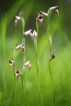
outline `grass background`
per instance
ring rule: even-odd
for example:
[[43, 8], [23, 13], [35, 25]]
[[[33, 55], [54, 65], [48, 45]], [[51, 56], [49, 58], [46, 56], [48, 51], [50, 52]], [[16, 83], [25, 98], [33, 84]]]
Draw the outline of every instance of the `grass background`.
[[[35, 23], [38, 11], [43, 10], [41, 11], [47, 12], [48, 8], [55, 5], [58, 5], [59, 7], [60, 16], [58, 18], [54, 11], [50, 20], [51, 24], [50, 25], [50, 29], [53, 40], [52, 50], [55, 55], [55, 59], [53, 60], [52, 61], [53, 84], [53, 88], [52, 91], [53, 95], [51, 95], [51, 80], [49, 71], [48, 67], [49, 53], [49, 49], [48, 38], [46, 34], [46, 30], [47, 28], [46, 23], [46, 19], [44, 19], [43, 24], [40, 28], [39, 30], [38, 45], [39, 68], [40, 74], [40, 93], [39, 95], [38, 84], [37, 73], [36, 69], [35, 52], [34, 46], [32, 41], [29, 36], [27, 37], [26, 38], [26, 59], [31, 61], [32, 67], [30, 73], [26, 67], [26, 79], [25, 77], [26, 85], [26, 91], [24, 94], [23, 102], [21, 99], [22, 88], [21, 83], [21, 78], [19, 78], [16, 84], [16, 106], [48, 106], [46, 105], [53, 106], [70, 106], [71, 104], [71, 99], [70, 101], [71, 93], [71, 84], [70, 86], [71, 80], [71, 40], [70, 33], [71, 35], [70, 27], [71, 29], [70, 23], [70, 19], [71, 17], [70, 12], [70, 8], [71, 2], [69, 1], [59, 1], [52, 3], [45, 2], [46, 5], [47, 3], [47, 6], [42, 6], [44, 5], [43, 2], [33, 0], [29, 1], [24, 0], [20, 0], [16, 1], [10, 6], [8, 10], [1, 14], [0, 23], [0, 106], [14, 106], [14, 97], [13, 92], [14, 80], [13, 71], [10, 66], [9, 68], [8, 62], [13, 56], [14, 48], [17, 42], [17, 44], [20, 44], [22, 41], [22, 30], [21, 23], [19, 22], [17, 27], [14, 27], [14, 21], [15, 17], [13, 17], [17, 14], [18, 15], [20, 9], [23, 8], [24, 13], [25, 25], [25, 31], [31, 29], [36, 29]], [[17, 56], [16, 63], [17, 68], [20, 70], [22, 69], [22, 56], [20, 51]]]

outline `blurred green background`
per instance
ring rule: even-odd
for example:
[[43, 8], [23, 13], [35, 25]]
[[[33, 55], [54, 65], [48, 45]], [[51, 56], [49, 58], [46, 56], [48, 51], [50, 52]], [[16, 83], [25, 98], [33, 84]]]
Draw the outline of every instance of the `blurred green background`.
[[[14, 80], [13, 76], [13, 72], [11, 68], [8, 64], [9, 60], [12, 59], [14, 51], [15, 45], [17, 44], [21, 44], [22, 40], [22, 27], [20, 21], [17, 26], [16, 28], [14, 25], [15, 15], [19, 15], [20, 8], [21, 10], [22, 8], [24, 12], [25, 26], [25, 31], [30, 30], [28, 29], [36, 30], [36, 18], [40, 10], [46, 12], [47, 12], [50, 7], [54, 6], [58, 6], [59, 12], [59, 18], [54, 11], [52, 14], [50, 20], [50, 30], [52, 37], [53, 42], [52, 49], [53, 53], [55, 54], [55, 58], [52, 62], [53, 82], [53, 92], [55, 96], [56, 100], [53, 104], [53, 105], [60, 106], [70, 106], [71, 104], [71, 99], [70, 101], [71, 93], [71, 84], [70, 86], [71, 80], [71, 0], [53, 0], [55, 1], [49, 0], [6, 0], [8, 1], [3, 0], [1, 1], [0, 2], [0, 105], [3, 106], [13, 105], [11, 103], [11, 98], [13, 87]], [[35, 58], [35, 52], [34, 45], [32, 41], [28, 35], [26, 38], [26, 58], [27, 62], [29, 59], [32, 65], [32, 68], [30, 72], [29, 73], [27, 67], [26, 70], [26, 90], [27, 92], [24, 100], [25, 102], [23, 106], [46, 106], [51, 104], [50, 92], [50, 76], [48, 67], [49, 49], [48, 45], [49, 46], [47, 37], [46, 33], [47, 27], [46, 20], [44, 17], [43, 25], [39, 28], [38, 43], [38, 53], [39, 61], [40, 79], [41, 97], [40, 101], [38, 96], [37, 81], [36, 65]], [[20, 77], [17, 83], [17, 106], [19, 106], [21, 101], [20, 98], [21, 86], [21, 82]], [[21, 51], [20, 54], [19, 52], [16, 60], [17, 64], [16, 66], [20, 71], [22, 68], [23, 63], [22, 62], [22, 56]], [[66, 104], [65, 102], [66, 99]], [[62, 99], [62, 103], [61, 101]]]

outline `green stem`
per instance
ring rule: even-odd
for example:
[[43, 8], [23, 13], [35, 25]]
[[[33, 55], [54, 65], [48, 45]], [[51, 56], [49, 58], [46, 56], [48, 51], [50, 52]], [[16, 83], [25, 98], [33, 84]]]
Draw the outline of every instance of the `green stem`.
[[14, 74], [14, 106], [16, 106], [16, 78]]
[[38, 73], [39, 69], [38, 57], [37, 49], [35, 50], [36, 52], [36, 62], [37, 74], [38, 75], [39, 71]]
[[[26, 91], [26, 87], [25, 76], [25, 65], [22, 69], [23, 76], [21, 76], [22, 88], [22, 96], [21, 94], [22, 98], [22, 103], [23, 103], [23, 97]], [[24, 36], [24, 24], [26, 24], [22, 22], [24, 22], [23, 16], [21, 19], [22, 25], [22, 33]], [[25, 35], [22, 39], [22, 42], [25, 49]], [[26, 57], [25, 59], [25, 52], [24, 50], [23, 57], [23, 66], [25, 62]], [[23, 84], [24, 84], [24, 85], [23, 86]], [[23, 105], [23, 104], [22, 104], [22, 105]]]
[[[52, 41], [50, 33], [50, 20], [51, 12], [52, 11], [48, 10], [48, 14], [47, 25], [47, 33], [49, 41], [49, 55], [51, 58], [52, 52]], [[51, 81], [51, 92], [50, 90], [51, 94], [51, 98], [49, 99], [52, 99], [53, 95], [53, 80], [52, 67], [52, 60], [50, 60], [50, 57], [48, 63], [49, 70]], [[51, 103], [51, 105], [52, 105], [52, 104]]]
[[16, 51], [14, 51], [14, 57], [13, 55], [14, 61], [14, 70], [13, 68], [14, 76], [14, 106], [16, 106], [16, 78], [15, 74], [16, 72], [15, 63], [16, 55]]
[[21, 76], [22, 88], [22, 92], [21, 97], [23, 101], [23, 76]]
[[36, 59], [36, 63], [37, 73], [38, 75], [39, 68], [39, 64], [38, 55], [37, 46], [38, 34], [39, 26], [38, 22], [36, 22], [37, 34], [36, 38], [35, 47]]
[[38, 54], [37, 45], [38, 35], [39, 25], [39, 24], [36, 20], [36, 24], [37, 34], [35, 46], [35, 50], [36, 58], [36, 62], [37, 74], [37, 80], [38, 92], [38, 99], [39, 101], [38, 102], [40, 106], [41, 104], [41, 97], [40, 84], [40, 78], [39, 65]]

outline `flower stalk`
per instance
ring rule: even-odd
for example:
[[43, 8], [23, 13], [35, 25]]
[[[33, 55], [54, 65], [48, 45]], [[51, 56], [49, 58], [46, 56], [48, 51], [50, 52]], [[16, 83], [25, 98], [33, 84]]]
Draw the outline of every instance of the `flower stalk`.
[[[25, 67], [28, 67], [30, 73], [31, 68], [31, 64], [30, 61], [27, 61], [26, 63], [25, 48], [25, 39], [27, 35], [29, 35], [33, 41], [34, 42], [35, 54], [36, 67], [37, 79], [38, 94], [38, 98], [40, 99], [38, 99], [40, 102], [41, 104], [41, 92], [42, 94], [40, 84], [41, 84], [40, 79], [39, 63], [38, 54], [38, 43], [37, 45], [38, 41], [38, 37], [39, 25], [41, 26], [43, 22], [43, 17], [46, 16], [47, 18], [47, 32], [49, 44], [49, 57], [48, 64], [50, 76], [51, 86], [51, 91], [50, 95], [52, 100], [53, 94], [53, 80], [52, 65], [52, 59], [56, 58], [55, 57], [55, 56], [52, 52], [52, 37], [50, 33], [50, 18], [52, 11], [55, 11], [59, 17], [59, 15], [58, 6], [54, 6], [54, 7], [49, 8], [47, 13], [41, 11], [38, 13], [38, 17], [36, 19], [36, 32], [35, 29], [32, 33], [32, 29], [28, 30], [29, 31], [24, 32], [25, 22], [23, 16], [23, 11], [21, 10], [19, 14], [19, 16], [15, 16], [15, 20], [14, 23], [16, 28], [17, 25], [19, 20], [20, 22], [21, 20], [22, 26], [22, 35], [23, 35], [22, 39], [22, 43], [20, 45], [16, 45], [15, 49], [14, 50], [14, 55], [12, 60], [9, 60], [9, 66], [13, 69], [14, 75], [14, 106], [16, 106], [16, 102], [17, 104], [16, 99], [17, 101], [16, 94], [16, 79], [17, 81], [20, 75], [21, 77], [22, 91], [21, 98], [22, 104], [23, 106], [23, 101], [25, 97], [26, 93], [26, 74]], [[18, 50], [21, 49], [23, 54], [23, 64], [22, 71], [16, 70], [15, 65], [16, 54], [17, 50]]]
[[[16, 20], [15, 18], [15, 26], [17, 26], [19, 19], [21, 21], [22, 25], [22, 35], [24, 35], [24, 30], [25, 22], [23, 16], [23, 11], [22, 9], [19, 13], [19, 16], [15, 16]], [[15, 52], [19, 49], [22, 49], [23, 53], [23, 64], [25, 61], [25, 37], [23, 37], [22, 40], [22, 44], [21, 44], [17, 46], [16, 45]], [[24, 90], [23, 83], [23, 76], [25, 75], [21, 75], [22, 88], [22, 95], [21, 96], [23, 101], [23, 88]], [[22, 68], [22, 73], [26, 71], [24, 71], [25, 69], [26, 68]], [[17, 70], [16, 75], [18, 75], [18, 71]]]
[[53, 96], [53, 78], [52, 65], [52, 59], [56, 58], [55, 57], [55, 56], [52, 52], [52, 37], [50, 33], [50, 17], [52, 13], [52, 11], [55, 11], [59, 17], [59, 15], [58, 6], [56, 6], [49, 8], [49, 9], [47, 13], [48, 14], [47, 21], [47, 32], [49, 43], [49, 57], [50, 55], [48, 63], [49, 70], [51, 81], [51, 100]]
[[38, 35], [39, 25], [37, 21], [36, 22], [37, 35], [34, 43], [35, 43], [35, 48], [36, 58], [36, 62], [37, 74], [39, 73], [39, 65], [38, 54], [37, 45]]

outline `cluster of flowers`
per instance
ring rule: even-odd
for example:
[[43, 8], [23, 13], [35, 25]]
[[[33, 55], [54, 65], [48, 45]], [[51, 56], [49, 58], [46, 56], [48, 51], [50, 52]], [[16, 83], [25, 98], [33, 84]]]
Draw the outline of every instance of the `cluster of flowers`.
[[[23, 73], [21, 71], [17, 70], [16, 69], [15, 75], [17, 80], [19, 76], [23, 75]], [[9, 67], [10, 65], [15, 72], [14, 67], [15, 69], [14, 64], [14, 60], [12, 59], [13, 60], [9, 60]], [[27, 66], [30, 72], [31, 66], [30, 61], [28, 61], [24, 63], [24, 66]]]
[[[59, 15], [58, 6], [56, 6], [49, 8], [49, 9], [47, 13], [41, 11], [39, 12], [37, 17], [36, 20], [39, 24], [41, 27], [43, 20], [44, 15], [45, 16], [48, 17], [50, 15], [51, 11], [55, 11], [59, 17]], [[25, 36], [29, 35], [34, 42], [37, 36], [37, 33], [34, 29], [33, 33], [31, 28], [30, 30], [29, 30], [25, 32], [23, 32], [24, 37]], [[14, 21], [15, 25], [16, 27], [17, 25], [19, 20], [21, 20], [24, 27], [25, 22], [23, 16], [23, 11], [20, 11], [20, 12], [19, 16], [15, 16], [15, 23]], [[22, 49], [23, 53], [25, 52], [25, 48], [23, 44], [19, 44], [21, 45], [16, 45], [15, 50], [16, 51], [20, 49]], [[22, 75], [23, 73], [21, 71], [17, 70], [15, 74], [15, 75], [18, 80], [18, 77]], [[28, 66], [29, 71], [30, 71], [31, 67], [30, 61], [28, 61], [24, 63], [24, 66]], [[9, 60], [9, 66], [11, 66], [14, 71], [14, 60], [12, 59], [13, 60]], [[56, 57], [52, 54], [50, 57], [50, 60], [54, 59]], [[50, 38], [50, 40], [51, 40], [51, 39]]]

